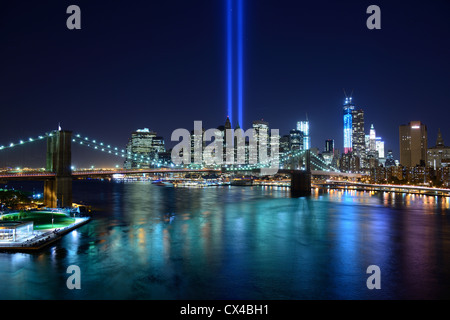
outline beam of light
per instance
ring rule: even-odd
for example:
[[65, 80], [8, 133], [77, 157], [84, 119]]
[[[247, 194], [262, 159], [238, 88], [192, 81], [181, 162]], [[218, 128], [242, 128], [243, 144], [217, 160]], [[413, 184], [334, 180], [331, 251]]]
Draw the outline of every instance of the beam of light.
[[238, 28], [238, 91], [238, 118], [240, 126], [243, 128], [244, 123], [243, 122], [243, 0], [238, 0], [238, 8], [237, 12], [238, 18], [238, 24], [237, 22]]
[[228, 115], [231, 123], [232, 123], [233, 109], [233, 71], [232, 73], [233, 65], [233, 61], [232, 57], [233, 53], [232, 48], [233, 50], [233, 38], [232, 34], [233, 30], [232, 25], [232, 0], [227, 0], [227, 64], [228, 86]]

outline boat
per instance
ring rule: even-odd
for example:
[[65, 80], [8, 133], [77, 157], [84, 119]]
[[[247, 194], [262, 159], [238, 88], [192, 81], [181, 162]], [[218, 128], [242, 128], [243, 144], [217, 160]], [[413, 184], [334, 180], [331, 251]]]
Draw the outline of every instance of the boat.
[[230, 185], [233, 186], [252, 186], [254, 181], [250, 178], [235, 178], [230, 181]]
[[154, 184], [158, 186], [160, 186], [173, 187], [173, 183], [166, 181], [158, 180], [160, 181], [153, 181], [152, 184]]

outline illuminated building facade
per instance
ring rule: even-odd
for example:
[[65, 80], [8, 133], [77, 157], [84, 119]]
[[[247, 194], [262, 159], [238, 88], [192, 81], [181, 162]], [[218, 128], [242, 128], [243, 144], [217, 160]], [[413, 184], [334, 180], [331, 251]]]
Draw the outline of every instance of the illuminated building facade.
[[289, 149], [292, 150], [303, 150], [304, 146], [303, 144], [304, 142], [304, 137], [303, 132], [297, 129], [293, 129], [290, 131], [289, 138]]
[[[158, 159], [158, 151], [163, 149], [164, 143], [160, 136], [158, 139], [156, 133], [146, 128], [143, 129], [139, 129], [132, 133], [131, 137], [127, 143], [126, 150], [128, 154], [137, 155], [139, 160], [140, 156], [141, 157], [148, 158], [152, 160]], [[124, 169], [150, 168], [151, 164], [138, 160], [130, 159], [130, 158], [125, 160], [124, 165]]]
[[[249, 162], [252, 163], [259, 163], [259, 150], [261, 146], [261, 142], [264, 140], [268, 149], [269, 143], [269, 123], [262, 120], [255, 120], [257, 121], [253, 121], [253, 123], [252, 127], [254, 130], [254, 139], [257, 146], [256, 155], [252, 156], [250, 151], [250, 157], [254, 157], [256, 156], [257, 161], [255, 162]], [[254, 159], [249, 159], [249, 161], [253, 161], [256, 159], [252, 158]]]
[[400, 152], [400, 164], [407, 167], [421, 166], [425, 166], [427, 159], [427, 126], [419, 121], [412, 121], [407, 125], [401, 125], [399, 128]]
[[352, 152], [352, 121], [353, 115], [352, 117], [352, 112], [355, 108], [354, 104], [352, 102], [352, 97], [347, 97], [344, 104], [343, 109], [344, 134], [344, 154], [346, 154]]
[[437, 169], [443, 167], [450, 167], [450, 146], [445, 146], [440, 129], [439, 129], [437, 138], [435, 146], [428, 149], [427, 156], [427, 162], [428, 166], [436, 170]]
[[303, 150], [307, 150], [311, 148], [310, 132], [309, 121], [307, 120], [305, 121], [301, 121], [297, 122], [297, 130], [301, 131], [303, 135], [303, 141], [302, 146], [303, 144]]
[[366, 148], [364, 128], [364, 112], [361, 108], [357, 110], [353, 110], [351, 114], [352, 114], [352, 148], [353, 156], [357, 157], [356, 161], [359, 161], [361, 168], [365, 166], [366, 152]]
[[329, 140], [325, 140], [325, 147], [324, 151], [328, 153], [329, 152], [334, 153], [334, 140], [332, 139], [327, 139]]

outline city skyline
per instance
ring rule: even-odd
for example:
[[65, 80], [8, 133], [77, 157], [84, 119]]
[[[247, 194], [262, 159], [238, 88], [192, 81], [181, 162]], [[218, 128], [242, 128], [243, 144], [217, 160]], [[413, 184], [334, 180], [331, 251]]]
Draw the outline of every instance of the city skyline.
[[450, 137], [448, 118], [450, 103], [450, 1], [386, 0], [311, 1], [293, 0], [52, 1], [40, 2], [25, 0], [0, 4], [0, 228], [0, 300], [145, 300], [154, 304], [170, 317], [239, 315], [280, 317], [300, 311], [295, 300], [433, 300], [450, 298]]
[[[31, 136], [54, 129], [60, 121], [63, 127], [125, 147], [130, 133], [139, 128], [149, 128], [164, 137], [169, 148], [171, 132], [177, 128], [189, 128], [194, 120], [202, 120], [206, 127], [221, 125], [227, 114], [226, 27], [226, 1], [147, 5], [151, 16], [143, 20], [144, 6], [130, 6], [125, 10], [118, 4], [106, 7], [81, 1], [82, 30], [68, 30], [65, 26], [65, 4], [51, 6], [30, 4], [30, 12], [46, 18], [35, 22], [15, 4], [8, 4], [3, 11], [5, 49], [2, 53], [4, 71], [0, 81], [4, 91], [0, 98], [4, 118], [13, 119], [2, 124], [0, 143], [4, 144], [17, 137]], [[449, 22], [444, 13], [449, 4], [437, 1], [435, 6], [430, 6], [427, 15], [421, 15], [421, 7], [379, 2], [382, 13], [382, 30], [368, 30], [365, 26], [367, 5], [357, 1], [338, 5], [330, 2], [303, 7], [295, 1], [284, 1], [282, 6], [270, 1], [244, 1], [244, 123], [240, 126], [249, 128], [254, 120], [263, 119], [286, 135], [308, 114], [312, 147], [323, 149], [324, 140], [333, 139], [337, 149], [343, 150], [342, 115], [343, 90], [352, 91], [355, 106], [364, 110], [366, 135], [372, 122], [386, 143], [385, 150], [394, 150], [394, 158], [399, 159], [398, 125], [418, 120], [428, 125], [428, 141], [436, 141], [439, 127], [444, 139], [450, 136], [444, 117], [435, 116], [446, 111], [450, 103], [446, 90], [449, 86], [448, 74], [450, 63], [445, 58], [450, 49], [447, 42]], [[412, 24], [407, 18], [412, 16], [422, 17]], [[121, 23], [112, 30], [106, 26], [115, 25], [115, 19]], [[424, 112], [430, 104], [434, 112]]]

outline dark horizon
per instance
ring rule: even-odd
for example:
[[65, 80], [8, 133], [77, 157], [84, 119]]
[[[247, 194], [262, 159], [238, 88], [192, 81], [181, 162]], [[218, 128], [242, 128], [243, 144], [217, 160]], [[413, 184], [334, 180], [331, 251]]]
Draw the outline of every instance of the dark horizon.
[[[226, 39], [226, 0], [212, 1], [133, 2], [95, 3], [81, 0], [74, 2], [63, 1], [41, 4], [23, 1], [0, 5], [1, 50], [0, 103], [3, 121], [0, 130], [0, 146], [56, 129], [60, 121], [63, 128], [121, 147], [125, 146], [131, 133], [137, 129], [147, 127], [164, 137], [169, 148], [175, 144], [169, 141], [172, 131], [177, 128], [193, 129], [194, 120], [202, 120], [206, 128], [214, 128], [225, 123], [227, 112]], [[264, 119], [282, 135], [295, 128], [297, 121], [309, 119], [312, 146], [323, 150], [326, 139], [335, 139], [335, 147], [342, 150], [343, 132], [342, 107], [346, 93], [352, 93], [355, 105], [365, 111], [365, 130], [368, 135], [371, 123], [385, 142], [385, 151], [393, 149], [395, 159], [399, 159], [398, 127], [414, 120], [422, 121], [428, 128], [428, 146], [434, 145], [439, 127], [445, 142], [450, 141], [450, 128], [446, 123], [450, 98], [450, 42], [449, 2], [436, 0], [431, 3], [404, 1], [389, 2], [347, 1], [343, 3], [320, 1], [315, 3], [284, 0], [246, 0], [244, 6], [244, 123], [241, 127], [248, 128], [253, 120]], [[74, 162], [80, 166], [93, 162], [122, 162], [89, 150], [74, 148], [84, 156], [74, 154]], [[66, 8], [74, 3], [81, 8], [82, 30], [67, 30], [66, 25]], [[381, 7], [381, 30], [368, 30], [366, 9], [371, 3]], [[42, 161], [39, 156], [21, 150], [12, 152], [29, 161]]]

